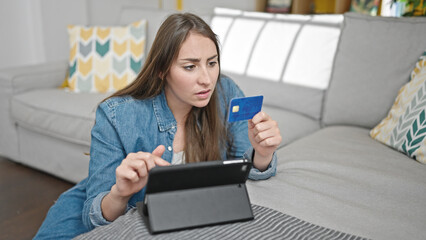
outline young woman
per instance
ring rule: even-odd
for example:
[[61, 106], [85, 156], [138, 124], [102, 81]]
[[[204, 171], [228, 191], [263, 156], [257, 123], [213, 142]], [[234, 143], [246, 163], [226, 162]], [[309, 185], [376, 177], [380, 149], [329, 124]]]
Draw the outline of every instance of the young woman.
[[246, 157], [254, 162], [248, 178], [255, 180], [266, 179], [276, 174], [276, 157], [274, 152], [282, 140], [277, 124], [266, 113], [261, 112], [254, 116], [252, 120], [230, 123], [226, 121], [227, 108], [230, 100], [235, 97], [242, 97], [243, 93], [232, 80], [220, 74], [220, 56], [218, 43], [215, 35], [207, 24], [198, 16], [187, 14], [173, 14], [166, 19], [160, 28], [144, 65], [136, 80], [124, 89], [117, 92], [100, 104], [96, 113], [96, 122], [92, 130], [89, 176], [74, 187], [61, 195], [57, 202], [52, 207], [38, 233], [36, 238], [71, 238], [88, 231], [97, 226], [108, 224], [122, 215], [144, 197], [144, 189], [150, 171], [154, 166]]

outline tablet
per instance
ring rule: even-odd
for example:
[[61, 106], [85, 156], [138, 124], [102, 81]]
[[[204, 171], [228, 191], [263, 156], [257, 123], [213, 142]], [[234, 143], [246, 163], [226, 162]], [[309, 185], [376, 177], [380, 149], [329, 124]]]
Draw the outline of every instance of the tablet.
[[138, 209], [151, 234], [190, 228], [241, 221], [251, 220], [254, 217], [245, 183], [252, 165], [251, 161], [242, 159], [240, 160], [212, 161], [160, 167], [159, 165], [150, 171], [146, 188], [144, 201], [137, 203]]
[[244, 159], [240, 159], [236, 160], [219, 160], [184, 164], [180, 165], [162, 166], [157, 166], [150, 170], [148, 181], [146, 188], [146, 194], [178, 190], [215, 186], [234, 184], [241, 184], [246, 182], [251, 166], [251, 161]]

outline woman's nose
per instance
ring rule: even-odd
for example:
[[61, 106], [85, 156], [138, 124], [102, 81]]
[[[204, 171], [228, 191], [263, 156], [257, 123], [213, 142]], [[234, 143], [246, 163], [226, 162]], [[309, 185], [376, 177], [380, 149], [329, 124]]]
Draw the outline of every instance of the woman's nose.
[[202, 68], [201, 72], [200, 70], [200, 76], [199, 74], [198, 80], [199, 84], [206, 85], [210, 84], [211, 83], [211, 79], [207, 68]]

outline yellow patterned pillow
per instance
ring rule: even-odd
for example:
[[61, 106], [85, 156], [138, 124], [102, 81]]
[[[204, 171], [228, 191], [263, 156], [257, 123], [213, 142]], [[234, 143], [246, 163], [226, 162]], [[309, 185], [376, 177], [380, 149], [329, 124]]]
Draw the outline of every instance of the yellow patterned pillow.
[[387, 117], [380, 122], [370, 133], [371, 137], [395, 149], [404, 153], [422, 163], [426, 163], [426, 112], [426, 53], [425, 51], [416, 64], [415, 68], [412, 72], [410, 78], [410, 82], [405, 85], [401, 88], [395, 101]]
[[141, 68], [145, 53], [146, 25], [146, 20], [142, 20], [123, 27], [88, 27], [69, 25], [68, 30], [70, 41], [70, 50], [68, 80], [68, 85], [71, 91], [78, 92], [86, 92], [99, 93], [112, 92], [121, 89], [134, 80]]

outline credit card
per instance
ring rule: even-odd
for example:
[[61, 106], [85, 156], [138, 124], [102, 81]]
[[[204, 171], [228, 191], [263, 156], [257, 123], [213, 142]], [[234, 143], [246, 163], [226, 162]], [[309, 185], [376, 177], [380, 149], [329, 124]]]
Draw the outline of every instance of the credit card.
[[228, 118], [228, 122], [232, 122], [251, 119], [259, 112], [260, 112], [262, 107], [263, 101], [263, 96], [251, 96], [253, 97], [234, 98], [230, 101]]

